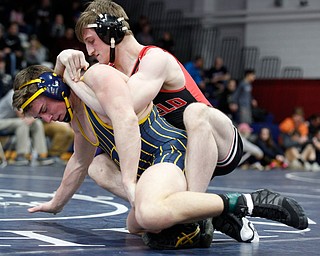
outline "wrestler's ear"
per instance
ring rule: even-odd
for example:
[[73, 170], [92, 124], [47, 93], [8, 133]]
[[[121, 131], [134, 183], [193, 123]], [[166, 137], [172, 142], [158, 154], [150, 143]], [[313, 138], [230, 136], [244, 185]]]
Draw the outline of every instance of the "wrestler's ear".
[[106, 14], [99, 14], [97, 19], [96, 20], [95, 24], [89, 24], [90, 27], [94, 28], [97, 34], [102, 41], [109, 45], [111, 45], [111, 39], [112, 37], [115, 41], [115, 45], [116, 44], [120, 43], [123, 39], [128, 28], [124, 25], [123, 20], [124, 22], [124, 18], [117, 18], [117, 17]]
[[52, 72], [45, 72], [38, 77], [42, 81], [38, 83], [38, 87], [39, 89], [45, 86], [46, 90], [44, 93], [44, 95], [50, 98], [56, 99], [57, 100], [64, 101], [64, 98], [69, 96], [70, 94], [70, 89], [60, 76]]

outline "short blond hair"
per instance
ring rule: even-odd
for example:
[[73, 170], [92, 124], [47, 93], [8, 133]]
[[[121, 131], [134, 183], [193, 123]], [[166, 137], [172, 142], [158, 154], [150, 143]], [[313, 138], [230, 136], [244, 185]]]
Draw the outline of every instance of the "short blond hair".
[[129, 29], [124, 33], [129, 34], [133, 34], [127, 21], [129, 19], [126, 13], [122, 7], [116, 3], [110, 0], [95, 0], [88, 5], [84, 12], [82, 12], [76, 24], [75, 31], [77, 38], [80, 42], [83, 42], [83, 35], [84, 29], [86, 29], [89, 24], [94, 24], [99, 14], [107, 14], [111, 16], [113, 16], [117, 18], [124, 18], [123, 25], [127, 27]]
[[[13, 85], [14, 92], [13, 97], [13, 101], [12, 106], [16, 109], [21, 109], [21, 106], [31, 97], [35, 94], [38, 89], [38, 87], [36, 83], [31, 84], [20, 89], [18, 88], [24, 84], [32, 80], [39, 78], [39, 76], [45, 72], [53, 72], [53, 70], [45, 66], [39, 65], [33, 65], [24, 69], [17, 73], [14, 80]], [[24, 109], [24, 112], [26, 112], [30, 109], [31, 104]]]

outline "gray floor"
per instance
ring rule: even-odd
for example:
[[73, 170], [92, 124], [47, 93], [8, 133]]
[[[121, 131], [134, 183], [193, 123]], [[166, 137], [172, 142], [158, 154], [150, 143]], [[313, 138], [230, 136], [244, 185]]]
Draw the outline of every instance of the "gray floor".
[[59, 185], [64, 166], [58, 165], [48, 167], [19, 167], [8, 166], [0, 170], [0, 255], [116, 255], [228, 255], [320, 255], [320, 229], [318, 224], [320, 220], [319, 212], [320, 208], [320, 173], [276, 170], [263, 172], [250, 170], [238, 170], [224, 177], [218, 177], [210, 185], [209, 192], [221, 193], [228, 191], [248, 192], [260, 188], [268, 188], [294, 198], [303, 206], [309, 218], [309, 229], [302, 231], [274, 222], [257, 218], [251, 218], [260, 236], [260, 242], [253, 244], [239, 243], [216, 231], [211, 248], [173, 251], [154, 251], [144, 246], [140, 238], [127, 233], [125, 229], [125, 220], [128, 208], [128, 204], [124, 201], [101, 189], [92, 180], [87, 179], [74, 197], [59, 215], [41, 213], [29, 214], [27, 208], [39, 202], [50, 200], [52, 194]]

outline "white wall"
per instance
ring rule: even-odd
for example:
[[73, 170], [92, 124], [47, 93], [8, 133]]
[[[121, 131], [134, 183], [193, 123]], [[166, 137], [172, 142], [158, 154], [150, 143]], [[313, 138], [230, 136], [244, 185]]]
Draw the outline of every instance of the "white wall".
[[304, 7], [300, 7], [300, 0], [282, 0], [282, 7], [275, 7], [275, 0], [178, 0], [174, 1], [170, 0], [162, 0], [165, 2], [167, 9], [179, 9], [183, 10], [185, 16], [193, 16], [202, 17], [204, 26], [214, 26], [219, 28], [221, 37], [228, 35], [238, 36], [245, 46], [255, 46], [259, 48], [261, 57], [268, 56], [278, 56], [281, 60], [281, 67], [290, 66], [298, 66], [303, 69], [305, 78], [320, 78], [320, 0], [308, 0], [308, 5]]
[[[278, 56], [281, 60], [281, 67], [290, 66], [298, 66], [303, 68], [305, 78], [320, 78], [320, 58], [319, 60], [320, 52], [320, 1], [314, 0], [309, 0], [309, 5], [306, 7], [301, 7], [298, 0], [283, 0], [283, 7], [273, 7], [273, 0], [267, 1], [248, 0], [248, 12], [245, 35], [245, 45], [250, 46], [259, 46], [261, 56]], [[269, 9], [273, 11], [268, 13]], [[261, 13], [257, 16], [255, 13]]]
[[304, 73], [304, 77], [313, 78], [320, 78], [320, 46], [319, 21], [311, 22], [304, 21], [296, 22], [289, 22], [258, 24], [251, 24], [247, 26], [246, 37], [246, 45], [258, 46], [260, 49], [260, 56], [279, 56], [281, 59], [281, 67], [290, 66], [298, 66], [303, 68]]

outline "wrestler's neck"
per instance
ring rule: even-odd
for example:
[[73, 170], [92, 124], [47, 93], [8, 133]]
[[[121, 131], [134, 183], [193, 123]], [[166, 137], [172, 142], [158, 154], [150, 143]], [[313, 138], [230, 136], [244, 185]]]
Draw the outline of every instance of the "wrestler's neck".
[[79, 112], [79, 108], [83, 108], [81, 99], [80, 99], [72, 90], [68, 99], [72, 110], [75, 113]]
[[143, 49], [144, 45], [139, 44], [135, 38], [131, 35], [129, 35], [124, 37], [123, 41], [116, 46], [115, 59], [115, 68], [128, 76], [130, 76], [133, 68], [135, 64], [141, 50]]

